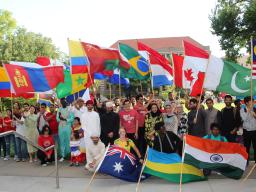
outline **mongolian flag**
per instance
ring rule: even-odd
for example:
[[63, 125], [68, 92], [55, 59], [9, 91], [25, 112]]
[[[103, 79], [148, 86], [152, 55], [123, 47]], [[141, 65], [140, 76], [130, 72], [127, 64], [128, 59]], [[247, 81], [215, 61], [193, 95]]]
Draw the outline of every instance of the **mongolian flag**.
[[43, 92], [48, 91], [55, 88], [59, 83], [64, 82], [64, 76], [63, 67], [61, 66], [38, 68], [27, 67], [16, 65], [8, 64], [4, 64], [4, 66], [9, 77], [11, 83], [16, 94], [28, 93], [35, 92]]
[[11, 92], [11, 84], [9, 80], [9, 78], [4, 68], [2, 67], [0, 67], [0, 97], [19, 97], [28, 98], [32, 98], [34, 97], [34, 93], [28, 93], [20, 94], [16, 94]]

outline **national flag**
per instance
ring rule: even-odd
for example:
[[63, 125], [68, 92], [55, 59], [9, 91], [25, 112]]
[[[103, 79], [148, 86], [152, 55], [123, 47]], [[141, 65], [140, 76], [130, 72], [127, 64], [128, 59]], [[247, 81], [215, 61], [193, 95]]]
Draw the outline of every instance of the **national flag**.
[[64, 83], [60, 83], [56, 88], [57, 97], [60, 98], [62, 98], [68, 96], [85, 89], [86, 87], [86, 86], [88, 75], [87, 73], [75, 74], [70, 74], [70, 72], [66, 70], [64, 72]]
[[76, 74], [87, 73], [88, 71], [88, 69], [89, 61], [87, 56], [80, 41], [68, 40], [69, 52], [70, 59], [71, 71], [72, 74]]
[[165, 153], [157, 151], [149, 147], [148, 151], [148, 155], [145, 166], [144, 171], [145, 173], [162, 178], [163, 179], [173, 182], [178, 183], [180, 182], [180, 175], [182, 170], [182, 182], [185, 183], [194, 181], [198, 181], [205, 180], [205, 178], [201, 170], [200, 170], [193, 166], [189, 165], [185, 163], [184, 162], [182, 166], [182, 161], [180, 156], [176, 153]]
[[11, 82], [10, 84], [9, 78], [4, 68], [2, 67], [0, 67], [0, 98], [3, 97], [3, 98], [6, 97], [22, 97], [27, 99], [29, 98], [33, 98], [35, 96], [34, 93], [28, 93], [18, 94], [12, 93], [11, 86]]
[[122, 148], [117, 146], [110, 146], [102, 162], [99, 166], [99, 170], [97, 170], [101, 173], [107, 174], [125, 181], [136, 182], [138, 181], [142, 166], [140, 165], [134, 155]]
[[251, 42], [252, 50], [251, 48], [252, 54], [251, 52], [252, 62], [252, 79], [256, 79], [256, 39], [252, 39], [251, 41], [253, 42]]
[[198, 137], [187, 135], [186, 138], [185, 151], [185, 155], [184, 162], [188, 164], [192, 165], [200, 169], [208, 169], [213, 170], [219, 172], [225, 176], [235, 179], [241, 178], [246, 167], [248, 155], [246, 151], [245, 147], [238, 143], [233, 143], [217, 141], [212, 140], [208, 139], [203, 139]]
[[39, 93], [38, 95], [37, 102], [38, 103], [40, 104], [45, 103], [48, 107], [52, 104], [54, 103], [54, 97], [53, 99], [52, 94]]
[[173, 76], [172, 78], [173, 71], [169, 61], [163, 56], [159, 53], [146, 45], [140, 42], [138, 42], [138, 50], [147, 52], [149, 56], [149, 62], [151, 65], [151, 69], [153, 81], [153, 87], [155, 87], [157, 88], [161, 86], [168, 85], [172, 85], [173, 83]]
[[[204, 88], [210, 90], [228, 93], [234, 96], [246, 96], [250, 95], [251, 77], [251, 70], [240, 65], [236, 63], [224, 60], [211, 55], [207, 71], [205, 77], [205, 79]], [[253, 89], [253, 93], [255, 96], [256, 92], [256, 86], [254, 86]]]
[[88, 58], [90, 63], [90, 73], [92, 74], [97, 73], [101, 73], [107, 76], [112, 76], [113, 74], [113, 70], [116, 68], [122, 68], [127, 70], [130, 68], [130, 64], [122, 58], [118, 50], [114, 49], [100, 47], [96, 45], [83, 42], [81, 42], [81, 43]]
[[183, 41], [184, 47], [184, 54], [183, 71], [183, 79], [182, 77], [183, 84], [183, 88], [187, 88], [190, 89], [190, 94], [191, 96], [195, 96], [201, 93], [206, 70], [208, 61], [209, 59], [209, 53], [206, 51], [186, 41]]
[[66, 97], [66, 101], [70, 104], [71, 104], [76, 100], [79, 98], [82, 98], [86, 91], [86, 89], [82, 90], [73, 94]]
[[108, 82], [112, 84], [119, 84], [119, 80], [120, 82], [121, 85], [125, 85], [127, 88], [130, 84], [130, 82], [128, 78], [126, 78], [120, 77], [120, 73], [119, 69], [115, 69], [114, 72], [114, 74], [110, 77], [108, 78]]
[[146, 59], [141, 56], [138, 52], [138, 51], [127, 45], [122, 43], [119, 43], [119, 48], [122, 55], [127, 59], [130, 64], [130, 68], [128, 71], [126, 70], [121, 69], [121, 76], [127, 78], [131, 78], [135, 79], [144, 80], [148, 79], [150, 76], [150, 68], [149, 64], [146, 60]]
[[48, 91], [55, 88], [60, 82], [64, 82], [64, 80], [63, 67], [61, 66], [38, 68], [27, 67], [16, 65], [8, 64], [4, 64], [7, 73], [14, 90], [16, 94], [26, 93], [37, 92], [43, 92]]
[[172, 56], [173, 65], [174, 73], [174, 83], [177, 87], [182, 88], [183, 88], [183, 65], [184, 57], [173, 53]]
[[51, 63], [50, 58], [45, 56], [38, 56], [36, 59], [36, 63], [42, 66], [49, 66]]

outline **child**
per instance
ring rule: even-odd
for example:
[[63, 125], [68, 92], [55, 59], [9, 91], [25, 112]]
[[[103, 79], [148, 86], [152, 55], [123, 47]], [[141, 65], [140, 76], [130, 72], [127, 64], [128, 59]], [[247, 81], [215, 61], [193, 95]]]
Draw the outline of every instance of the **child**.
[[[227, 139], [223, 136], [221, 136], [220, 132], [220, 128], [218, 124], [216, 123], [212, 123], [210, 126], [211, 134], [209, 134], [205, 136], [204, 135], [204, 139], [209, 139], [217, 141], [226, 142], [227, 142]], [[203, 172], [205, 176], [209, 176], [211, 174], [211, 170], [209, 169], [203, 169]]]
[[73, 132], [78, 132], [80, 141], [80, 152], [82, 153], [81, 156], [81, 162], [85, 160], [85, 148], [84, 135], [84, 131], [81, 126], [80, 119], [79, 117], [75, 117], [74, 120], [72, 127], [72, 132], [75, 133]]
[[210, 126], [211, 134], [209, 134], [205, 136], [204, 135], [204, 139], [209, 139], [217, 141], [227, 142], [227, 139], [223, 136], [221, 136], [220, 132], [220, 128], [218, 124], [216, 123], [212, 123]]
[[72, 165], [76, 164], [74, 165], [79, 166], [79, 164], [82, 160], [82, 156], [81, 156], [82, 154], [80, 150], [80, 140], [79, 133], [76, 131], [72, 133], [71, 138], [70, 144], [71, 156], [71, 161], [70, 166], [74, 166]]

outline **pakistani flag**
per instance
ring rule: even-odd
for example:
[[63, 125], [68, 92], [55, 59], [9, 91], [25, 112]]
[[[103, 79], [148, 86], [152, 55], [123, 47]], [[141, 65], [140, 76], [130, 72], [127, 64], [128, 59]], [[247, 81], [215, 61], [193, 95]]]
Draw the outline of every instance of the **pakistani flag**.
[[[231, 62], [222, 60], [222, 59], [211, 56], [206, 73], [205, 78], [204, 88], [208, 89], [209, 90], [215, 90], [220, 92], [224, 92], [234, 96], [249, 96], [250, 94], [251, 80], [251, 70], [240, 65], [236, 63]], [[254, 87], [253, 93], [255, 94], [256, 92], [256, 86], [252, 86]]]

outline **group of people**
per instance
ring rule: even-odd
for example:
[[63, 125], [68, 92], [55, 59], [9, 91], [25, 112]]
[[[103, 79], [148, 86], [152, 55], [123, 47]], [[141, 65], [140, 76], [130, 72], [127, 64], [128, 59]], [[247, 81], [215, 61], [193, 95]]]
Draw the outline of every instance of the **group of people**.
[[[226, 95], [224, 99], [225, 107], [220, 111], [214, 108], [214, 102], [212, 98], [205, 99], [202, 97], [193, 98], [182, 104], [179, 99], [175, 99], [170, 91], [167, 101], [156, 99], [150, 94], [147, 98], [140, 94], [129, 99], [125, 99], [115, 98], [113, 101], [109, 100], [102, 102], [98, 99], [89, 100], [85, 102], [82, 98], [79, 98], [70, 106], [65, 99], [61, 99], [58, 108], [55, 104], [50, 105], [48, 111], [45, 103], [37, 107], [24, 103], [22, 108], [18, 102], [14, 103], [13, 110], [8, 109], [4, 112], [0, 110], [0, 133], [7, 131], [14, 130], [19, 134], [42, 147], [47, 148], [53, 145], [57, 145], [59, 152], [59, 162], [70, 159], [70, 166], [78, 166], [86, 162], [85, 168], [90, 171], [94, 171], [104, 155], [107, 145], [116, 145], [127, 150], [137, 156], [142, 164], [146, 152], [147, 146], [164, 153], [182, 153], [182, 144], [183, 136], [187, 133], [194, 136], [225, 142], [243, 142], [249, 154], [252, 143], [255, 153], [256, 147], [256, 110], [250, 97], [245, 97], [243, 107], [240, 100], [235, 100], [235, 106], [232, 106], [232, 96]], [[25, 141], [17, 135], [8, 135], [0, 138], [0, 155], [6, 160], [10, 160], [10, 152], [12, 148], [14, 153], [14, 158], [17, 162], [26, 160], [28, 155], [30, 163], [39, 159], [44, 167], [54, 160], [54, 149], [44, 151], [38, 150]], [[254, 159], [256, 163], [256, 155], [254, 152]], [[185, 113], [185, 106], [189, 112]], [[240, 133], [241, 137], [236, 133]]]

